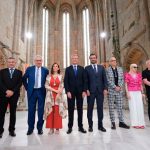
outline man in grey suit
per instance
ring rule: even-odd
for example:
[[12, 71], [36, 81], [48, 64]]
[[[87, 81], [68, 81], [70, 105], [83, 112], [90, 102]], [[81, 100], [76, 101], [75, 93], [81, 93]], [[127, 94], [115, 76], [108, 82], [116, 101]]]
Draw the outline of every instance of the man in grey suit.
[[107, 68], [106, 72], [108, 84], [108, 97], [109, 111], [111, 123], [111, 127], [112, 129], [116, 129], [115, 121], [114, 104], [115, 102], [118, 114], [119, 122], [119, 127], [120, 127], [124, 128], [129, 129], [129, 125], [128, 127], [124, 122], [122, 107], [123, 105], [123, 91], [124, 81], [124, 77], [122, 68], [117, 66], [116, 58], [115, 57], [111, 57], [109, 61], [110, 67]]
[[91, 65], [85, 67], [86, 76], [86, 80], [87, 96], [87, 102], [88, 106], [87, 111], [87, 115], [89, 127], [89, 132], [93, 132], [93, 119], [92, 121], [93, 115], [93, 110], [95, 99], [96, 99], [97, 106], [98, 122], [98, 130], [101, 130], [102, 132], [106, 132], [106, 130], [103, 126], [103, 108], [104, 94], [107, 94], [107, 82], [105, 70], [103, 66], [97, 64], [97, 58], [96, 54], [92, 53], [89, 58], [90, 58], [91, 64]]

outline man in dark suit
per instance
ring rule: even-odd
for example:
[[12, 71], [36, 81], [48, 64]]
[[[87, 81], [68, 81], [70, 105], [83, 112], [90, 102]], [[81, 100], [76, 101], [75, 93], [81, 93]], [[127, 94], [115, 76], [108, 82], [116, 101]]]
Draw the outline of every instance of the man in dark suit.
[[83, 133], [86, 133], [86, 131], [83, 127], [82, 121], [83, 117], [83, 99], [86, 94], [85, 83], [85, 74], [84, 69], [83, 67], [78, 65], [78, 55], [75, 54], [71, 56], [72, 61], [72, 65], [66, 68], [64, 80], [64, 85], [67, 96], [68, 106], [68, 129], [67, 134], [70, 134], [72, 131], [74, 116], [75, 98], [76, 100], [78, 116], [78, 123], [79, 131]]
[[103, 126], [103, 107], [104, 95], [108, 94], [107, 93], [107, 82], [105, 70], [103, 66], [97, 64], [97, 58], [96, 54], [91, 54], [89, 58], [90, 58], [91, 64], [91, 65], [85, 67], [86, 75], [86, 79], [87, 97], [88, 95], [87, 100], [88, 106], [87, 110], [87, 114], [89, 127], [89, 132], [93, 132], [93, 119], [92, 121], [93, 115], [93, 109], [95, 100], [96, 98], [97, 105], [98, 123], [98, 129], [102, 131], [102, 132], [106, 132], [106, 130]]
[[9, 135], [13, 137], [17, 136], [16, 135], [15, 131], [16, 115], [16, 111], [18, 99], [20, 95], [20, 88], [22, 84], [22, 72], [19, 70], [15, 68], [16, 62], [15, 58], [11, 57], [9, 57], [7, 61], [7, 68], [0, 70], [0, 137], [1, 139], [4, 131], [3, 125], [4, 126], [5, 115], [7, 108], [7, 107], [9, 103], [10, 110], [10, 114], [9, 131]]
[[23, 83], [27, 91], [28, 105], [28, 128], [27, 135], [31, 135], [33, 133], [35, 120], [36, 105], [38, 101], [38, 118], [37, 127], [38, 133], [39, 135], [43, 134], [43, 129], [42, 131], [44, 121], [43, 118], [44, 108], [46, 91], [45, 86], [46, 76], [47, 76], [49, 72], [47, 68], [42, 67], [42, 57], [38, 55], [37, 55], [34, 60], [35, 62], [35, 66], [28, 67], [23, 77]]

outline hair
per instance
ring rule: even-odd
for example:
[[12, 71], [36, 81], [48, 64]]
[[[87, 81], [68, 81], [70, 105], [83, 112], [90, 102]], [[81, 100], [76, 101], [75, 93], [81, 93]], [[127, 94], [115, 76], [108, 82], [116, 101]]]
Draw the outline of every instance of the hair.
[[7, 61], [9, 59], [17, 60], [13, 57], [8, 57]]
[[117, 58], [115, 56], [111, 56], [109, 59], [109, 63], [112, 59], [112, 58], [116, 58], [115, 59]]
[[74, 53], [71, 55], [71, 58], [75, 56], [77, 56], [79, 58], [78, 54]]
[[149, 58], [146, 62], [146, 66], [150, 61], [150, 60]]
[[95, 53], [91, 53], [90, 56], [91, 57], [92, 56], [96, 56], [97, 59], [97, 55]]
[[39, 58], [42, 60], [42, 56], [41, 55], [36, 55], [34, 58], [35, 61], [38, 57]]
[[57, 65], [59, 69], [57, 72], [59, 75], [61, 71], [60, 72], [60, 68], [58, 64], [58, 63], [55, 62], [55, 64], [54, 62], [51, 68], [51, 74], [55, 74], [54, 73], [53, 69], [54, 65]]

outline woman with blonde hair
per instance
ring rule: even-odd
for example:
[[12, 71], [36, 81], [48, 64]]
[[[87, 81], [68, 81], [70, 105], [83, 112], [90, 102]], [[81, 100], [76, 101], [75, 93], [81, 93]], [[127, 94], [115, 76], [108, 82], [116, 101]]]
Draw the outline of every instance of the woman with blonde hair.
[[58, 134], [59, 134], [59, 129], [63, 128], [62, 127], [62, 118], [66, 117], [66, 106], [62, 95], [63, 91], [63, 79], [61, 74], [60, 73], [60, 69], [58, 64], [56, 63], [55, 62], [52, 66], [51, 70], [51, 74], [47, 76], [46, 80], [45, 87], [47, 91], [45, 103], [45, 110], [44, 117], [46, 120], [46, 128], [49, 128], [49, 134], [53, 134], [55, 129], [56, 129], [55, 133]]
[[144, 113], [143, 102], [142, 97], [144, 96], [143, 93], [142, 81], [142, 77], [141, 73], [138, 73], [137, 70], [138, 67], [137, 64], [131, 64], [130, 66], [130, 70], [129, 72], [125, 74], [125, 84], [126, 92], [129, 103], [130, 114], [131, 126], [133, 126], [135, 128], [139, 128], [143, 129], [145, 128]]

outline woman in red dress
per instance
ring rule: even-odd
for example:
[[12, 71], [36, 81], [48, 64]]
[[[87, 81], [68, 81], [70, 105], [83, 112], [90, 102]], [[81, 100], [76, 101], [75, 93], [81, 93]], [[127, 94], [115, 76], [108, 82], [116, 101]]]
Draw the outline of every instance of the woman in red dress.
[[51, 70], [51, 74], [47, 76], [46, 82], [45, 85], [47, 91], [45, 103], [45, 116], [44, 116], [46, 119], [46, 128], [49, 128], [49, 134], [53, 134], [55, 129], [56, 129], [55, 133], [58, 134], [59, 134], [59, 129], [63, 128], [62, 127], [62, 116], [64, 116], [65, 104], [62, 98], [63, 87], [62, 82], [62, 75], [60, 73], [60, 69], [58, 64], [56, 63], [55, 62], [52, 66]]

